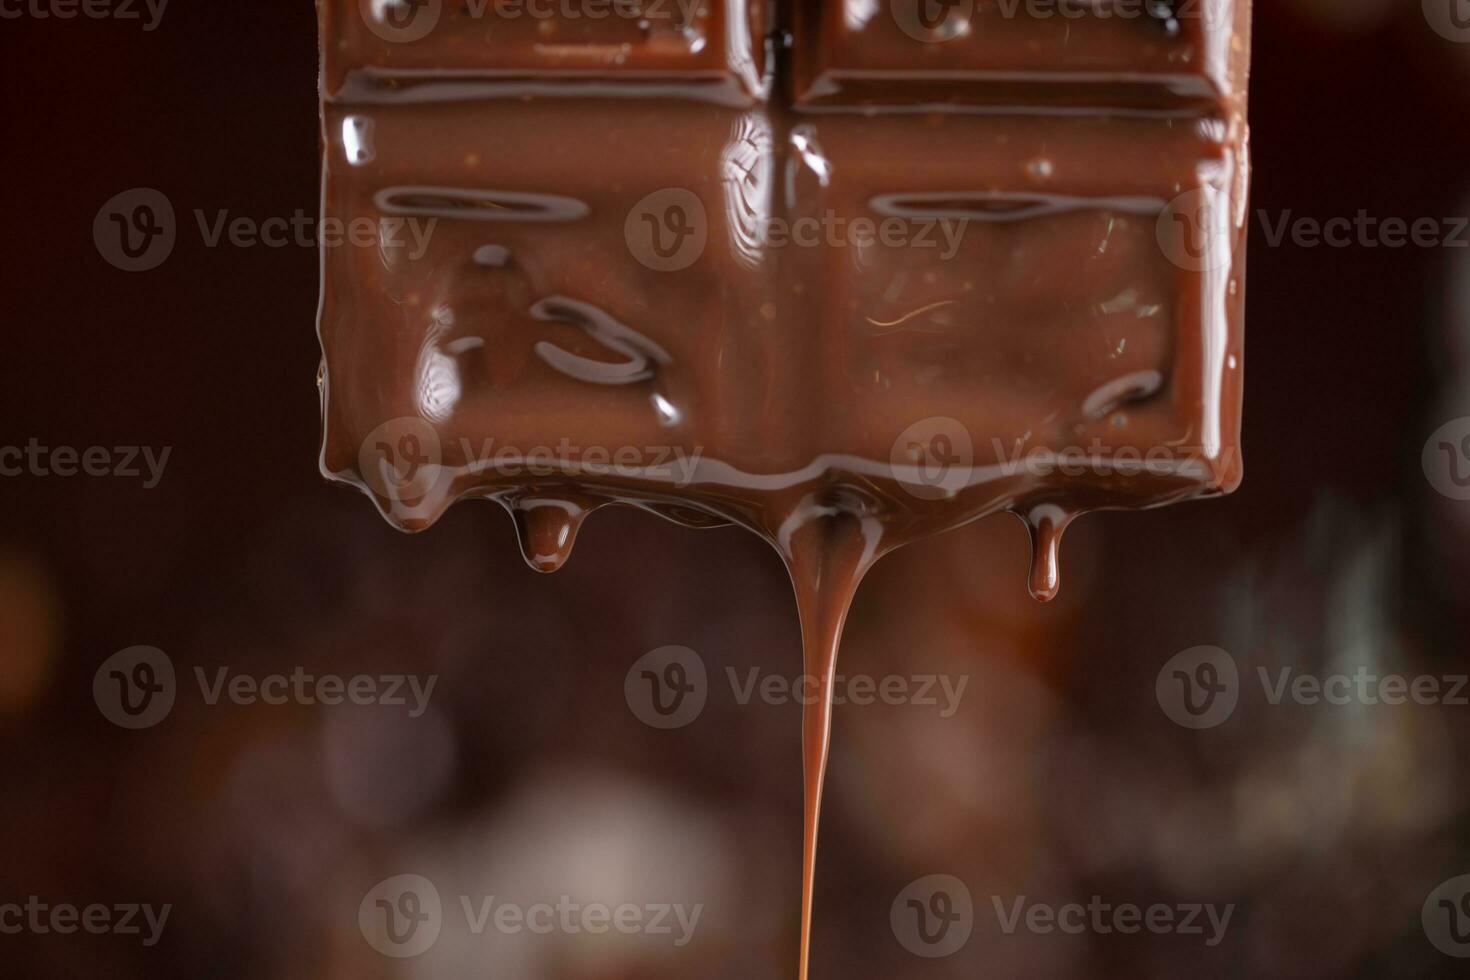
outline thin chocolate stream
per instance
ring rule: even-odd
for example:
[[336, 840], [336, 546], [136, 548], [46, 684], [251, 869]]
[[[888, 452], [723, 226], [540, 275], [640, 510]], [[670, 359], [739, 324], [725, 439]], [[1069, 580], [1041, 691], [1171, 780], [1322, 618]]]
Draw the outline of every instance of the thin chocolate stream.
[[799, 978], [806, 980], [809, 970], [821, 807], [831, 743], [835, 675], [844, 623], [861, 580], [876, 561], [882, 541], [882, 525], [875, 518], [837, 506], [825, 507], [813, 505], [799, 509], [796, 519], [805, 519], [782, 550], [794, 587], [801, 624], [805, 676], [814, 686], [814, 694], [803, 705], [803, 731], [804, 813]]

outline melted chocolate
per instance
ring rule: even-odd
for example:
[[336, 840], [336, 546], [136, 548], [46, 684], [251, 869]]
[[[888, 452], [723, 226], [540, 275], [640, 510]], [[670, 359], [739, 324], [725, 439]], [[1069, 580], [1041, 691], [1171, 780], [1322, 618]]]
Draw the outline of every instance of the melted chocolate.
[[[509, 19], [486, 5], [322, 0], [325, 213], [380, 222], [381, 244], [325, 254], [320, 332], [324, 350], [325, 474], [364, 489], [397, 527], [422, 530], [458, 498], [495, 499], [514, 515], [525, 559], [540, 572], [562, 567], [588, 514], [609, 503], [629, 504], [692, 526], [738, 523], [770, 541], [788, 567], [800, 609], [806, 666], [819, 691], [804, 720], [806, 796], [800, 977], [807, 977], [818, 820], [831, 728], [832, 684], [844, 618], [863, 574], [887, 551], [1005, 509], [1033, 532], [1032, 595], [1057, 594], [1061, 534], [1085, 510], [1147, 507], [1230, 491], [1238, 484], [1247, 142], [1244, 118], [1249, 7], [1245, 0], [1206, 0], [1197, 18], [1155, 2], [1140, 19], [1003, 17], [1000, 4], [870, 3], [776, 4], [699, 0], [686, 20], [668, 3], [661, 18]], [[406, 221], [430, 230], [421, 255], [388, 240]]]

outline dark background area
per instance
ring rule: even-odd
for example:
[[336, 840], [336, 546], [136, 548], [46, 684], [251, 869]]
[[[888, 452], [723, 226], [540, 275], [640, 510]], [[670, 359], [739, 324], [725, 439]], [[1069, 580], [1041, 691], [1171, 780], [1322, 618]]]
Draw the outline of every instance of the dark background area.
[[[172, 903], [172, 919], [156, 948], [123, 936], [0, 935], [0, 975], [71, 977], [636, 977], [789, 975], [795, 955], [801, 788], [798, 708], [716, 701], [690, 729], [664, 734], [641, 726], [622, 699], [625, 670], [646, 651], [671, 643], [695, 648], [714, 669], [800, 670], [797, 616], [780, 563], [757, 539], [732, 529], [693, 532], [626, 509], [597, 514], [566, 571], [544, 578], [525, 568], [500, 508], [463, 505], [418, 538], [394, 533], [365, 500], [318, 475], [317, 254], [312, 248], [206, 248], [193, 225], [194, 208], [260, 218], [318, 211], [317, 41], [312, 5], [173, 2], [155, 32], [121, 21], [0, 20], [3, 254], [0, 258], [0, 445], [172, 447], [158, 487], [123, 478], [0, 477], [0, 901]], [[998, 517], [886, 559], [859, 593], [844, 649], [844, 672], [960, 673], [973, 678], [961, 711], [947, 720], [914, 705], [838, 712], [818, 894], [815, 977], [1450, 977], [1464, 968], [1425, 939], [1419, 909], [1438, 883], [1470, 871], [1469, 706], [1339, 709], [1253, 704], [1211, 733], [1174, 727], [1154, 702], [1154, 675], [1175, 652], [1206, 643], [1228, 648], [1243, 665], [1455, 675], [1468, 671], [1470, 505], [1435, 494], [1419, 464], [1429, 433], [1470, 410], [1470, 250], [1269, 247], [1252, 221], [1244, 485], [1234, 497], [1147, 513], [1089, 516], [1068, 537], [1062, 598], [1042, 607], [1025, 596], [1025, 530]], [[1258, 5], [1252, 102], [1256, 210], [1305, 216], [1451, 217], [1470, 210], [1470, 44], [1451, 44], [1427, 28], [1418, 2], [1279, 0]], [[603, 880], [691, 894], [708, 905], [698, 939], [683, 949], [455, 937], [421, 960], [394, 962], [374, 954], [357, 931], [357, 902], [378, 879], [411, 870], [470, 894], [577, 890], [586, 852]], [[92, 675], [112, 653], [140, 643], [166, 650], [179, 670], [435, 673], [440, 678], [431, 719], [411, 726], [385, 710], [209, 705], [184, 693], [166, 723], [142, 733], [114, 728], [92, 701]], [[1072, 900], [1237, 902], [1236, 920], [1215, 949], [1179, 936], [1004, 936], [987, 916], [961, 954], [932, 962], [907, 954], [888, 929], [889, 906], [908, 881], [935, 872], [961, 877], [987, 910], [989, 894]], [[163, 190], [180, 214], [180, 244], [162, 268], [131, 276], [104, 263], [92, 241], [93, 216], [111, 196], [138, 185]]]

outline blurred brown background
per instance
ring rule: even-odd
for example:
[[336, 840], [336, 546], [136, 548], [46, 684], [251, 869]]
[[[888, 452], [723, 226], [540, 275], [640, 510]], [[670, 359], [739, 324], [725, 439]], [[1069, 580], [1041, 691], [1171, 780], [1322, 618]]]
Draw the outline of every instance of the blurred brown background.
[[[735, 530], [692, 532], [622, 509], [592, 519], [567, 570], [549, 579], [527, 570], [499, 508], [461, 506], [423, 537], [399, 536], [361, 499], [317, 475], [317, 255], [311, 248], [205, 248], [191, 227], [194, 208], [262, 218], [317, 211], [316, 25], [311, 4], [170, 3], [156, 30], [117, 20], [0, 19], [3, 138], [0, 445], [171, 447], [164, 479], [0, 477], [0, 902], [173, 906], [159, 943], [124, 935], [0, 934], [0, 976], [226, 978], [514, 977], [518, 980], [792, 976], [795, 956], [800, 816], [799, 708], [739, 703], [722, 680], [727, 667], [795, 675], [801, 667], [796, 614], [780, 563], [758, 540]], [[1155, 702], [1155, 676], [1179, 650], [1223, 646], [1252, 678], [1257, 668], [1447, 676], [1470, 672], [1470, 505], [1435, 493], [1419, 464], [1429, 433], [1470, 410], [1470, 250], [1268, 247], [1252, 222], [1245, 486], [1229, 500], [1083, 519], [1066, 541], [1063, 597], [1045, 608], [1025, 596], [1025, 531], [1002, 516], [883, 562], [862, 588], [845, 642], [843, 672], [970, 678], [954, 716], [917, 704], [839, 708], [821, 857], [815, 978], [1454, 977], [1465, 969], [1426, 938], [1420, 909], [1439, 883], [1470, 872], [1469, 706], [1270, 706], [1256, 688], [1224, 726], [1198, 733], [1173, 725]], [[1470, 214], [1470, 47], [1430, 31], [1419, 0], [1268, 0], [1258, 5], [1253, 107], [1256, 207], [1274, 216], [1439, 218]], [[564, 893], [584, 902], [679, 902], [704, 906], [692, 943], [629, 936], [469, 934], [457, 898], [555, 902]], [[1216, 947], [1190, 936], [1004, 933], [990, 896], [1041, 902], [1235, 903], [1234, 918]], [[430, 709], [206, 704], [192, 678], [226, 666], [233, 673], [410, 674], [438, 677]], [[358, 904], [378, 880], [407, 872], [432, 878], [446, 902], [444, 935], [428, 955], [400, 961], [378, 955], [358, 930]], [[103, 201], [139, 185], [163, 190], [181, 214], [179, 247], [152, 273], [127, 275], [98, 257], [91, 226]], [[675, 733], [646, 728], [624, 702], [623, 677], [637, 658], [668, 643], [698, 650], [716, 680], [703, 716]], [[92, 698], [93, 675], [112, 653], [141, 643], [166, 651], [180, 675], [178, 704], [158, 727], [128, 732], [108, 722]], [[931, 873], [961, 878], [976, 900], [974, 936], [955, 956], [930, 960], [908, 953], [889, 927], [890, 906], [909, 882]]]

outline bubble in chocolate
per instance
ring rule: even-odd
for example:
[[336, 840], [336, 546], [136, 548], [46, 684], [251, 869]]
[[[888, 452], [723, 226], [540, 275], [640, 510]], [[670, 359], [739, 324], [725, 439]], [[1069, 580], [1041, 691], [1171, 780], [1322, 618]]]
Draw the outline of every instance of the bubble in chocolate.
[[1224, 196], [1208, 188], [1196, 188], [1178, 196], [1163, 209], [1157, 220], [1156, 237], [1164, 256], [1178, 268], [1191, 272], [1206, 272], [1218, 270], [1229, 264], [1234, 257], [1231, 245], [1231, 222]]
[[150, 188], [134, 188], [116, 195], [103, 205], [94, 219], [94, 240], [100, 255], [114, 267], [127, 272], [145, 272], [158, 268], [169, 258], [175, 246], [177, 237], [176, 216], [170, 200], [160, 191]]
[[661, 272], [675, 272], [689, 268], [701, 258], [708, 243], [709, 231], [708, 215], [702, 200], [690, 190], [683, 188], [665, 188], [642, 198], [629, 212], [624, 225], [626, 242], [631, 253], [639, 263], [650, 269]]
[[958, 420], [947, 417], [929, 417], [909, 426], [893, 443], [890, 459], [894, 479], [911, 495], [924, 500], [941, 500], [950, 498], [970, 483], [974, 464], [973, 440], [969, 430]]
[[929, 960], [953, 956], [968, 943], [974, 927], [974, 908], [971, 893], [963, 881], [951, 875], [935, 874], [918, 879], [907, 886], [894, 901], [890, 910], [890, 922], [893, 933], [903, 947], [915, 955]]
[[1447, 498], [1460, 501], [1470, 500], [1470, 417], [1463, 417], [1448, 422], [1433, 433], [1425, 443], [1421, 458], [1421, 464], [1426, 477], [1433, 489]]
[[384, 423], [376, 428], [364, 439], [359, 451], [359, 471], [363, 479], [374, 492], [389, 500], [409, 502], [423, 499], [436, 485], [442, 476], [442, 447], [437, 430], [421, 417], [399, 417]]
[[681, 646], [665, 646], [645, 654], [629, 670], [626, 676], [624, 690], [626, 702], [635, 717], [650, 727], [663, 730], [679, 729], [691, 724], [702, 714], [708, 698], [708, 674], [703, 659], [694, 650]]
[[115, 653], [104, 662], [95, 673], [93, 683], [93, 697], [100, 711], [110, 722], [124, 729], [139, 730], [155, 727], [169, 715], [174, 705], [177, 692], [175, 671], [170, 658], [160, 649], [149, 646], [134, 646]]
[[1174, 722], [1184, 728], [1202, 730], [1218, 727], [1232, 716], [1238, 704], [1241, 686], [1238, 668], [1234, 658], [1225, 650], [1212, 646], [1198, 646], [1181, 652], [1169, 660], [1160, 671], [1156, 680], [1156, 697], [1164, 713]]
[[359, 926], [365, 941], [380, 954], [395, 959], [413, 958], [426, 953], [438, 940], [443, 924], [443, 909], [440, 895], [432, 881], [420, 875], [402, 874], [381, 881], [367, 893], [360, 904], [358, 916]]
[[[1146, 12], [1159, 26], [1165, 35], [1171, 38], [1177, 37], [1181, 31], [1179, 4], [1176, 0], [1146, 0]], [[1216, 21], [1223, 15], [1216, 8], [1223, 8], [1227, 5], [1208, 4], [1203, 15], [1210, 29], [1215, 30], [1222, 26]]]
[[890, 10], [895, 21], [903, 32], [918, 41], [926, 43], [942, 43], [966, 36], [970, 33], [975, 10], [974, 0], [890, 0]]
[[442, 15], [442, 0], [359, 0], [359, 9], [362, 17], [369, 30], [380, 38], [391, 43], [411, 43], [424, 39], [437, 27]]
[[488, 244], [478, 247], [473, 255], [474, 262], [480, 266], [490, 268], [500, 268], [506, 266], [511, 258], [511, 252], [507, 247], [496, 244]]
[[375, 120], [367, 115], [348, 115], [343, 121], [341, 133], [343, 153], [351, 166], [364, 166], [376, 160], [375, 132], [376, 128]]

